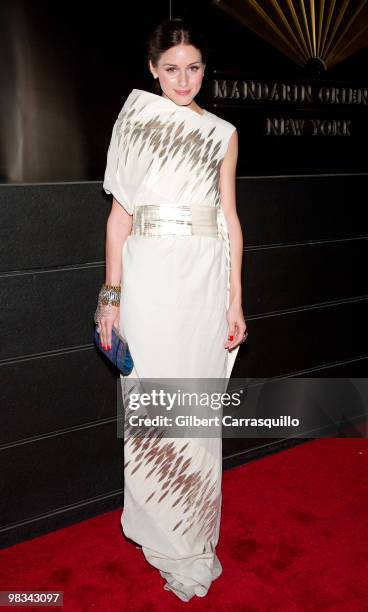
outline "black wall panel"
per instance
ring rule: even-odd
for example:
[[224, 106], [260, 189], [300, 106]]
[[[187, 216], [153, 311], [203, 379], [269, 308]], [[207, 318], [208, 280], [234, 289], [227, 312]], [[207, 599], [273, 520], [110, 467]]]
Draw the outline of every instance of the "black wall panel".
[[[99, 355], [92, 342], [93, 318], [99, 288], [104, 278], [104, 252], [105, 226], [112, 202], [104, 195], [100, 182], [60, 184], [4, 185], [0, 187], [1, 222], [0, 227], [0, 348], [1, 428], [0, 459], [2, 488], [0, 526], [0, 544], [5, 546], [122, 505], [123, 469], [123, 445], [116, 432], [116, 374]], [[368, 360], [366, 319], [368, 290], [364, 266], [368, 235], [368, 226], [363, 197], [368, 185], [368, 175], [328, 175], [289, 177], [237, 177], [238, 210], [244, 233], [243, 302], [250, 337], [241, 347], [232, 377], [315, 376], [366, 377]], [[303, 440], [254, 439], [223, 439], [224, 468], [231, 467]]]
[[103, 228], [110, 209], [110, 201], [101, 189], [101, 182], [82, 183], [57, 183], [38, 185], [2, 185], [0, 191], [1, 222], [0, 227], [0, 271], [4, 272], [17, 270], [52, 269], [59, 267], [100, 264], [104, 256]]
[[62, 432], [85, 427], [93, 427], [98, 423], [112, 422], [116, 420], [116, 390], [115, 385], [116, 377], [103, 358], [89, 345], [71, 350], [55, 351], [45, 354], [40, 353], [31, 358], [15, 359], [3, 364], [1, 370], [1, 400], [0, 423], [2, 448], [28, 442], [35, 437], [40, 439], [51, 434], [58, 435]]

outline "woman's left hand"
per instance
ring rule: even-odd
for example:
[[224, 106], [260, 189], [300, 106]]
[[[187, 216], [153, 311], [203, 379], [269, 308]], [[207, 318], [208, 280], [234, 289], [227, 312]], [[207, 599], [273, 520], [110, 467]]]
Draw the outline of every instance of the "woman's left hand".
[[224, 343], [224, 348], [231, 350], [233, 349], [241, 343], [244, 342], [248, 335], [246, 331], [247, 327], [243, 313], [243, 310], [241, 304], [234, 302], [230, 304], [230, 305], [227, 311], [226, 316], [228, 324], [229, 335], [228, 340]]

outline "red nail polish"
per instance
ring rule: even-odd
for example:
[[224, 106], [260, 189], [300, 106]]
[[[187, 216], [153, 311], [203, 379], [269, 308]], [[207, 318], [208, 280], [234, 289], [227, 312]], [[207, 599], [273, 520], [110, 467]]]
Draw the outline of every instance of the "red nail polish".
[[230, 335], [229, 338], [230, 341], [233, 341], [234, 337], [233, 335]]

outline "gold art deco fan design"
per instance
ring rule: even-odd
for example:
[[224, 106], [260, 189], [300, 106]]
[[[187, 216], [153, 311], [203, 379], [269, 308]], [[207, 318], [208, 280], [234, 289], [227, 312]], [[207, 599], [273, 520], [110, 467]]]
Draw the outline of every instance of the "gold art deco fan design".
[[215, 0], [215, 4], [235, 18], [301, 66], [317, 62], [322, 64], [324, 69], [329, 68], [348, 57], [359, 49], [368, 45], [368, 0]]

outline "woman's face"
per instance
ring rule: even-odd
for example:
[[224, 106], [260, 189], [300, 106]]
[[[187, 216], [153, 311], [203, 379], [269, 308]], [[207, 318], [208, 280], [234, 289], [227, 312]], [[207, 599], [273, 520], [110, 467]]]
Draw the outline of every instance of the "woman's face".
[[154, 76], [158, 75], [159, 80], [163, 95], [169, 98], [176, 103], [182, 105], [189, 105], [200, 90], [204, 74], [205, 65], [202, 63], [201, 52], [191, 45], [179, 44], [171, 48], [162, 54], [156, 67], [151, 66], [151, 71]]

